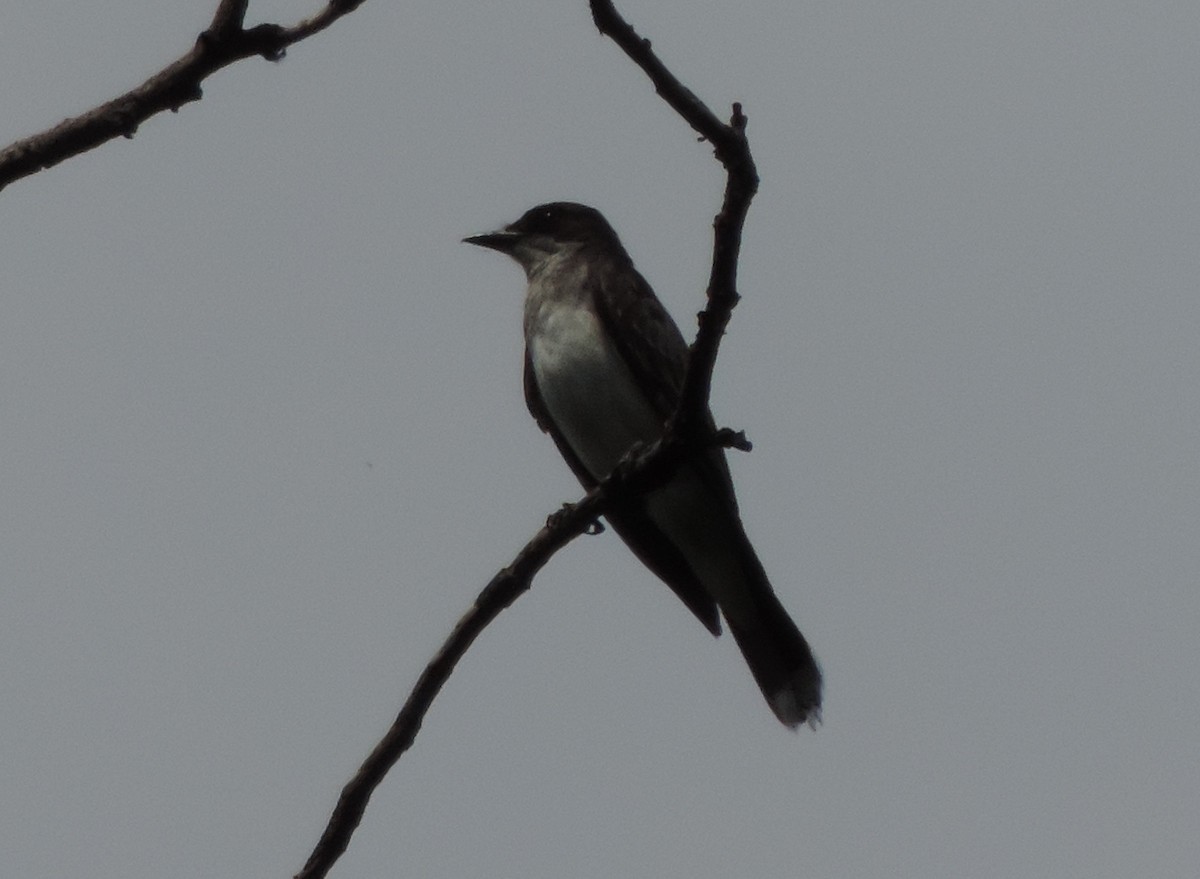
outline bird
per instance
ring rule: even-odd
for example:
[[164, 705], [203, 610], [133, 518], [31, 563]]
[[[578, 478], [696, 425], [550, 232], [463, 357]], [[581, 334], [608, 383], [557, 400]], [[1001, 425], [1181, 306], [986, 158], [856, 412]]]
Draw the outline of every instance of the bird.
[[[589, 490], [609, 475], [632, 447], [648, 445], [660, 437], [681, 396], [689, 350], [680, 330], [632, 261], [614, 229], [597, 209], [573, 202], [553, 202], [532, 207], [516, 221], [496, 231], [464, 238], [464, 242], [507, 254], [525, 270], [527, 286], [524, 302], [524, 394], [529, 411], [543, 432], [548, 433], [580, 483]], [[722, 616], [774, 715], [787, 727], [816, 726], [820, 719], [823, 676], [809, 645], [777, 597], [743, 527], [724, 450], [716, 446], [685, 461], [665, 485], [614, 507], [604, 517], [641, 562], [670, 588], [713, 635], [720, 635]], [[705, 412], [706, 427], [715, 427], [710, 410]]]

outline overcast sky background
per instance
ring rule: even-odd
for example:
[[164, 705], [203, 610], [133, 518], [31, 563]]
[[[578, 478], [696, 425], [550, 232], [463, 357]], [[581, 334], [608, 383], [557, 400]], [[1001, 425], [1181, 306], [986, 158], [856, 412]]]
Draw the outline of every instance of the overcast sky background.
[[[382, 786], [334, 877], [519, 877], [1187, 877], [1200, 864], [1200, 241], [1200, 5], [1176, 2], [625, 2], [621, 8], [688, 85], [722, 114], [742, 100], [763, 182], [747, 226], [738, 307], [718, 363], [713, 404], [719, 423], [747, 430], [756, 450], [731, 460], [747, 527], [778, 590], [817, 652], [827, 676], [825, 725], [793, 736], [771, 717], [730, 639], [714, 640], [611, 534], [572, 543], [472, 649], [431, 711], [416, 745]], [[477, 591], [578, 487], [521, 400], [520, 270], [502, 257], [458, 243], [550, 198], [599, 206], [689, 336], [701, 301], [722, 170], [576, 2], [372, 3], [274, 64], [249, 59], [208, 80], [204, 100], [0, 193], [5, 295], [0, 344], [0, 856], [6, 876], [130, 878], [288, 877], [304, 863], [344, 783], [389, 724], [415, 677]], [[128, 89], [189, 48], [217, 0], [8, 4], [0, 37], [2, 142], [30, 134]], [[317, 3], [252, 3], [251, 20], [296, 21]]]

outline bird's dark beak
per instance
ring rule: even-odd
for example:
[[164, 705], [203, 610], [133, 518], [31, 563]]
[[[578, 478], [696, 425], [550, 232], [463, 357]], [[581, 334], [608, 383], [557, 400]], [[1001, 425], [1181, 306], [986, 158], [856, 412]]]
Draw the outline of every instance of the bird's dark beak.
[[517, 233], [506, 230], [501, 230], [493, 232], [464, 238], [463, 242], [491, 249], [507, 254], [511, 254], [519, 241], [520, 237]]

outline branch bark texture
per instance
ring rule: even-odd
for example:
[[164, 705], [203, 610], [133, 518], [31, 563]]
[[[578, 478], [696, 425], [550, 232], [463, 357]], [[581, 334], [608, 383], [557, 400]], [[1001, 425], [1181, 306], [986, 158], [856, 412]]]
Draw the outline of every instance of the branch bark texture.
[[705, 308], [699, 315], [699, 332], [693, 344], [683, 391], [675, 419], [685, 429], [692, 418], [702, 419], [710, 394], [712, 374], [721, 337], [739, 298], [736, 287], [742, 230], [750, 204], [757, 190], [759, 179], [745, 134], [746, 120], [740, 104], [734, 103], [730, 123], [724, 123], [695, 95], [676, 78], [653, 52], [650, 41], [639, 36], [630, 24], [621, 17], [610, 0], [591, 0], [593, 19], [601, 33], [609, 37], [647, 74], [661, 97], [705, 140], [712, 144], [716, 157], [726, 169], [727, 178], [722, 207], [714, 220], [714, 248]]
[[211, 74], [242, 59], [257, 56], [276, 61], [281, 59], [289, 46], [319, 32], [359, 6], [365, 0], [329, 0], [321, 11], [289, 28], [276, 24], [261, 24], [248, 29], [243, 26], [249, 0], [221, 0], [208, 29], [201, 33], [190, 51], [130, 91], [76, 117], [70, 118], [43, 132], [15, 142], [0, 151], [0, 188], [85, 152], [119, 136], [131, 139], [142, 122], [166, 110], [176, 111], [182, 106], [202, 97], [201, 83]]
[[425, 669], [392, 726], [345, 788], [318, 844], [296, 879], [322, 879], [345, 850], [365, 811], [370, 796], [413, 741], [432, 702], [471, 643], [496, 616], [530, 588], [533, 578], [557, 550], [584, 532], [614, 503], [663, 485], [687, 456], [712, 443], [746, 450], [750, 446], [742, 434], [726, 430], [705, 436], [704, 426], [713, 369], [722, 335], [739, 297], [735, 287], [743, 224], [759, 179], [745, 135], [746, 119], [737, 103], [727, 125], [673, 75], [608, 0], [590, 0], [593, 18], [601, 33], [613, 39], [650, 78], [660, 96], [713, 147], [728, 175], [722, 207], [714, 220], [714, 246], [706, 306], [699, 315], [699, 332], [693, 343], [681, 401], [662, 438], [647, 449], [634, 449], [610, 476], [577, 503], [550, 517], [545, 527], [523, 547], [511, 564], [495, 575]]

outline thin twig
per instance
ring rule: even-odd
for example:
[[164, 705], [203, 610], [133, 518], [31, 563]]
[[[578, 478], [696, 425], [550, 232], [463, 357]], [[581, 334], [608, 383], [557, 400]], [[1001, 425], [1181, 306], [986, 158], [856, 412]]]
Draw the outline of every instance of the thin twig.
[[247, 57], [260, 56], [273, 61], [280, 60], [288, 47], [323, 30], [358, 7], [365, 0], [330, 0], [319, 12], [291, 27], [265, 23], [245, 30], [243, 26], [248, 0], [221, 0], [209, 28], [199, 35], [192, 49], [135, 88], [118, 97], [40, 133], [15, 142], [0, 151], [0, 188], [92, 149], [119, 136], [131, 139], [144, 121], [165, 110], [177, 111], [182, 106], [202, 97], [201, 83], [214, 72]]

